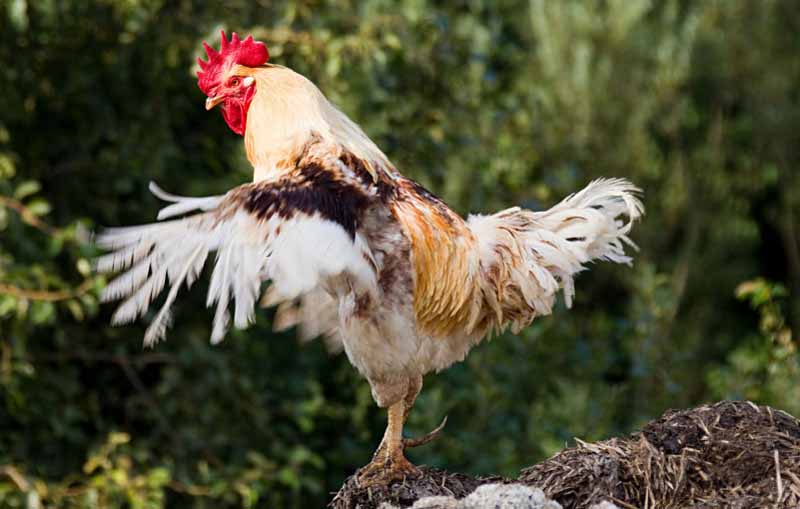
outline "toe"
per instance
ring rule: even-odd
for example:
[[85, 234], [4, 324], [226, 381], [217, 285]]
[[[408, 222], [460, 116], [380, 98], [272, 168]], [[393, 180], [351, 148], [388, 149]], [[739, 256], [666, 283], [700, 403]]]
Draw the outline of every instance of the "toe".
[[364, 487], [376, 485], [388, 485], [395, 481], [401, 481], [410, 477], [417, 477], [421, 471], [401, 454], [396, 454], [389, 457], [384, 456], [380, 459], [376, 458], [357, 472], [356, 476], [359, 487]]

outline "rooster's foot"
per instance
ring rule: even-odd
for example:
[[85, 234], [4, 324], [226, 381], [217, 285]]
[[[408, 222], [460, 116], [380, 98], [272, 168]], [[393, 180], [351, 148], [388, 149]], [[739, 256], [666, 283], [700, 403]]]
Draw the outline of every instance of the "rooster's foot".
[[384, 448], [380, 448], [376, 453], [370, 463], [360, 469], [356, 474], [357, 483], [360, 488], [378, 485], [387, 485], [395, 481], [399, 481], [420, 475], [420, 470], [403, 456], [402, 448], [393, 453], [388, 453]]

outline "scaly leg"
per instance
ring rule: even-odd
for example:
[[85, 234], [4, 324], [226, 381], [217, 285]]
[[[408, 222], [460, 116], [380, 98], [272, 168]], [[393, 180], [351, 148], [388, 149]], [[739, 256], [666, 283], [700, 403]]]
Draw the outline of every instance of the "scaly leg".
[[403, 438], [403, 426], [408, 415], [422, 386], [422, 376], [409, 380], [405, 397], [388, 408], [388, 423], [383, 438], [370, 463], [358, 471], [358, 480], [360, 485], [367, 486], [378, 484], [387, 484], [394, 480], [400, 480], [408, 476], [417, 475], [420, 471], [403, 456], [404, 449], [426, 444], [439, 436], [447, 420], [446, 416], [438, 427], [424, 436], [413, 439]]
[[403, 421], [405, 422], [412, 407], [413, 407], [414, 403], [422, 388], [423, 382], [423, 378], [420, 374], [415, 377], [409, 378], [406, 394], [404, 399], [405, 409], [403, 416]]
[[388, 423], [383, 439], [371, 462], [358, 472], [358, 482], [360, 486], [366, 486], [378, 484], [387, 484], [392, 481], [402, 479], [407, 476], [413, 476], [419, 474], [419, 469], [409, 462], [403, 454], [404, 444], [402, 434], [404, 418], [406, 413], [406, 404], [404, 399], [388, 407]]

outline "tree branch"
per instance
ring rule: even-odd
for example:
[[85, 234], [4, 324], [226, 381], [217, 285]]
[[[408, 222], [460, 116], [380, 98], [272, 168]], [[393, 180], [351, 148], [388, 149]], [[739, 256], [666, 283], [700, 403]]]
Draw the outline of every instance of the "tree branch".
[[15, 199], [5, 196], [0, 196], [0, 206], [4, 206], [16, 211], [20, 216], [23, 222], [38, 229], [43, 232], [49, 235], [56, 235], [60, 230], [51, 226], [40, 219], [27, 207], [21, 202]]
[[55, 291], [41, 290], [31, 290], [25, 289], [12, 285], [0, 283], [0, 294], [12, 295], [19, 298], [23, 298], [31, 300], [52, 302], [66, 300], [78, 297], [86, 293], [93, 286], [93, 281], [89, 279], [83, 282], [77, 288], [69, 290], [59, 290]]
[[0, 475], [6, 475], [18, 489], [23, 492], [26, 492], [30, 490], [31, 486], [27, 479], [12, 465], [5, 465], [0, 467]]

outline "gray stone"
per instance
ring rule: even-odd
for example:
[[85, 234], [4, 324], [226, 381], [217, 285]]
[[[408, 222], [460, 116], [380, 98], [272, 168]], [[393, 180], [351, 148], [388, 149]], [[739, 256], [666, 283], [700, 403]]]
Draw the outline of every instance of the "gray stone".
[[592, 505], [589, 509], [620, 509], [618, 506], [612, 503], [607, 501], [603, 501], [603, 502], [596, 504]]
[[[539, 488], [533, 488], [520, 484], [487, 484], [478, 487], [475, 491], [463, 499], [457, 500], [452, 497], [437, 496], [424, 498], [417, 501], [410, 509], [562, 509], [561, 505], [547, 498]], [[378, 509], [400, 509], [395, 506], [384, 503]], [[608, 506], [599, 506], [591, 509], [619, 509], [612, 505]]]

